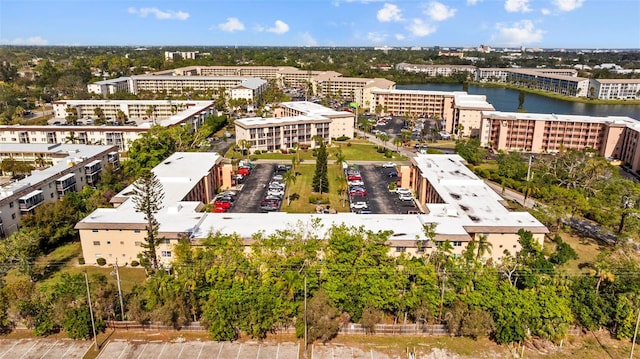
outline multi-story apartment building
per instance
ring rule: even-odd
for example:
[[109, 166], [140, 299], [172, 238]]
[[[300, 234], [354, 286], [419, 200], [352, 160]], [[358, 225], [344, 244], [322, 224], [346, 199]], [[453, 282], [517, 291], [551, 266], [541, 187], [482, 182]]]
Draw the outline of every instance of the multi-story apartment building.
[[640, 171], [640, 143], [638, 139], [640, 132], [640, 122], [628, 117], [599, 117], [568, 115], [521, 113], [487, 111], [482, 113], [482, 122], [479, 138], [483, 146], [492, 147], [497, 150], [516, 151], [525, 151], [535, 153], [553, 153], [568, 149], [583, 150], [588, 148], [598, 151], [602, 157], [618, 159], [629, 165], [635, 171]]
[[[204, 152], [196, 152], [182, 153], [178, 152], [172, 155], [152, 170], [161, 185], [164, 196], [159, 211], [155, 216], [159, 224], [158, 238], [162, 238], [157, 248], [158, 258], [162, 264], [171, 263], [173, 246], [182, 238], [188, 238], [195, 228], [199, 227], [206, 215], [203, 211], [205, 207], [215, 196], [219, 188], [223, 188], [223, 178], [230, 177], [230, 166], [223, 165], [223, 158], [216, 153]], [[142, 245], [145, 240], [147, 223], [143, 213], [137, 212], [132, 199], [134, 185], [130, 185], [111, 199], [114, 208], [99, 208], [75, 225], [79, 231], [84, 258], [88, 264], [95, 264], [98, 258], [105, 258], [109, 264], [118, 260], [123, 264], [139, 259], [137, 255], [144, 251]]]
[[585, 97], [588, 95], [589, 87], [589, 79], [575, 76], [558, 75], [558, 74], [525, 69], [511, 69], [507, 76], [507, 81], [525, 87], [529, 87], [568, 96]]
[[189, 125], [196, 129], [202, 125], [207, 117], [215, 113], [214, 102], [208, 101], [125, 100], [62, 100], [53, 102], [54, 117], [62, 123], [66, 123], [66, 117], [69, 109], [73, 109], [78, 115], [78, 122], [86, 123], [95, 119], [95, 108], [101, 109], [105, 117], [115, 119], [119, 111], [123, 112], [127, 118], [135, 122], [135, 125], [116, 126], [112, 125], [103, 126], [83, 125], [61, 126], [36, 126], [8, 125], [0, 126], [0, 143], [7, 144], [46, 144], [67, 143], [117, 145], [120, 151], [127, 151], [131, 142], [147, 131], [154, 123], [162, 126]]
[[202, 55], [197, 51], [175, 51], [171, 52], [169, 51], [165, 51], [164, 53], [165, 61], [172, 61], [176, 58], [185, 59], [196, 59]]
[[31, 213], [39, 206], [44, 203], [58, 200], [70, 192], [80, 191], [86, 185], [94, 186], [99, 180], [100, 174], [104, 168], [110, 165], [119, 168], [120, 164], [117, 146], [91, 146], [71, 144], [55, 144], [51, 145], [35, 144], [3, 144], [0, 148], [0, 160], [11, 158], [17, 161], [27, 162], [40, 169], [34, 171], [27, 177], [0, 187], [0, 238], [10, 235], [20, 227], [21, 217], [26, 214]]
[[426, 91], [420, 90], [396, 90], [373, 90], [370, 103], [373, 111], [377, 108], [382, 110], [382, 115], [386, 114], [418, 118], [423, 117], [441, 120], [443, 130], [453, 133], [457, 133], [458, 125], [462, 125], [463, 131], [460, 135], [468, 136], [472, 134], [475, 129], [479, 128], [480, 124], [481, 110], [492, 110], [493, 106], [486, 102], [486, 97], [481, 95], [469, 95], [465, 92]]
[[390, 90], [395, 88], [395, 82], [380, 78], [368, 79], [370, 78], [364, 78], [342, 77], [339, 73], [331, 72], [327, 72], [316, 76], [312, 79], [315, 94], [324, 97], [334, 97], [350, 99], [362, 105], [363, 108], [370, 108], [369, 100], [371, 96], [371, 92], [378, 89], [386, 89]]
[[438, 76], [449, 77], [457, 73], [465, 73], [469, 75], [474, 75], [476, 71], [476, 67], [471, 65], [432, 65], [420, 64], [398, 63], [395, 68], [399, 71], [422, 73], [429, 77], [436, 77]]
[[606, 100], [633, 100], [640, 99], [640, 79], [590, 79], [589, 97]]
[[[411, 165], [403, 169], [406, 173], [406, 182], [410, 183], [426, 213], [422, 215], [394, 215], [382, 214], [362, 215], [354, 213], [321, 214], [255, 213], [204, 213], [204, 206], [215, 192], [215, 173], [218, 173], [218, 156], [210, 153], [176, 153], [152, 170], [161, 182], [165, 195], [161, 210], [156, 216], [160, 226], [158, 236], [163, 239], [157, 248], [157, 256], [163, 264], [168, 264], [173, 260], [174, 246], [182, 238], [188, 238], [195, 246], [214, 233], [239, 235], [248, 251], [258, 230], [266, 237], [282, 230], [299, 229], [316, 238], [326, 238], [332, 225], [344, 225], [376, 232], [392, 231], [387, 242], [390, 254], [422, 255], [434, 251], [436, 242], [451, 241], [454, 255], [461, 255], [469, 242], [485, 235], [494, 248], [483, 259], [500, 260], [506, 251], [513, 255], [520, 249], [517, 232], [521, 229], [530, 230], [541, 245], [547, 229], [527, 212], [509, 212], [503, 205], [502, 199], [468, 169], [458, 155], [427, 155], [414, 158]], [[143, 250], [146, 222], [142, 213], [136, 212], [131, 197], [131, 188], [127, 188], [114, 197], [115, 208], [99, 208], [78, 223], [84, 258], [88, 264], [94, 264], [98, 258], [105, 258], [108, 264], [118, 260], [122, 265], [136, 259]], [[435, 237], [427, 238], [423, 227], [435, 224]]]
[[354, 136], [354, 114], [346, 111], [336, 111], [311, 102], [301, 101], [299, 102], [289, 102], [281, 103], [274, 111], [274, 117], [266, 118], [258, 117], [238, 119], [234, 121], [236, 132], [236, 143], [241, 144], [244, 140], [251, 144], [250, 151], [277, 151], [293, 148], [296, 144], [308, 146], [312, 148], [316, 146], [315, 137], [321, 137], [325, 143], [331, 143], [332, 138], [344, 136], [351, 138]]
[[475, 81], [484, 82], [507, 82], [509, 74], [514, 70], [520, 70], [537, 73], [543, 75], [555, 75], [562, 76], [577, 77], [578, 72], [574, 69], [560, 68], [561, 69], [545, 68], [477, 68], [475, 72]]
[[132, 78], [134, 93], [139, 93], [143, 91], [151, 92], [155, 93], [165, 91], [168, 93], [183, 93], [191, 91], [219, 91], [223, 90], [233, 98], [234, 93], [233, 89], [251, 89], [252, 100], [257, 100], [267, 87], [267, 81], [259, 78], [237, 77], [186, 76], [178, 76], [147, 75], [143, 76], [136, 76]]
[[340, 73], [332, 71], [310, 71], [287, 66], [280, 67], [260, 66], [192, 66], [176, 69], [160, 71], [150, 74], [102, 81], [88, 86], [88, 91], [98, 94], [110, 94], [109, 89], [119, 86], [124, 89], [126, 85], [131, 93], [137, 93], [143, 91], [157, 92], [162, 91], [182, 93], [191, 90], [206, 91], [223, 89], [229, 93], [234, 88], [248, 85], [242, 81], [247, 81], [251, 78], [256, 78], [266, 81], [256, 89], [255, 100], [259, 97], [266, 87], [269, 80], [273, 80], [278, 86], [291, 87], [308, 87], [316, 94], [327, 96], [343, 96], [362, 104], [369, 96], [370, 90], [376, 88], [391, 89], [395, 87], [395, 83], [385, 79], [343, 78]]
[[505, 251], [513, 255], [520, 250], [518, 231], [522, 229], [530, 231], [537, 242], [542, 246], [547, 228], [527, 212], [511, 212], [504, 206], [504, 200], [481, 179], [476, 176], [465, 164], [464, 160], [459, 155], [418, 155], [411, 159], [411, 165], [407, 168], [402, 168], [402, 185], [412, 189], [415, 193], [417, 201], [425, 208], [426, 214], [421, 216], [424, 223], [436, 223], [436, 241], [449, 240], [453, 245], [454, 253], [460, 255], [470, 241], [478, 240], [480, 236], [485, 236], [492, 247], [490, 258], [500, 261]]
[[117, 93], [117, 92], [132, 93], [133, 91], [133, 81], [131, 77], [120, 77], [113, 79], [105, 80], [96, 82], [88, 85], [88, 92], [97, 94], [105, 96]]

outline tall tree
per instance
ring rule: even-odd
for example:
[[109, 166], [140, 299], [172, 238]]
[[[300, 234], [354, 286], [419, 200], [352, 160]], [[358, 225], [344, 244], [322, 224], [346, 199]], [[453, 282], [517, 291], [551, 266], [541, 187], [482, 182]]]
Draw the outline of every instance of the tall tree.
[[143, 255], [148, 261], [153, 270], [159, 268], [156, 249], [159, 239], [157, 238], [158, 234], [159, 224], [155, 216], [162, 208], [162, 204], [164, 197], [162, 185], [154, 173], [150, 170], [146, 169], [134, 184], [133, 189], [134, 195], [132, 199], [134, 202], [136, 211], [144, 214], [144, 217], [147, 222], [146, 227], [147, 235], [143, 247], [145, 250]]
[[328, 156], [326, 147], [323, 141], [320, 141], [320, 145], [317, 150], [316, 161], [316, 165], [315, 172], [312, 183], [313, 191], [322, 193], [328, 192], [329, 188], [327, 158]]

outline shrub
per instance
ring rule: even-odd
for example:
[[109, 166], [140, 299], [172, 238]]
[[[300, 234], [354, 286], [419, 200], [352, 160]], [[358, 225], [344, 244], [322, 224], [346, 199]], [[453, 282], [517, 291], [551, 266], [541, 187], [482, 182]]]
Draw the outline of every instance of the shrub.
[[106, 259], [104, 258], [98, 258], [96, 261], [97, 264], [101, 266], [107, 265], [106, 264]]
[[309, 203], [314, 204], [319, 204], [317, 203], [324, 204], [329, 204], [329, 198], [324, 196], [318, 195], [310, 195], [309, 198]]
[[85, 260], [84, 257], [80, 257], [78, 258], [78, 262], [80, 265], [84, 265], [85, 264]]
[[259, 155], [263, 152], [260, 150], [255, 150], [254, 153], [254, 155]]
[[290, 149], [288, 149], [288, 151], [290, 154], [294, 154], [296, 153], [296, 149], [292, 148]]
[[350, 143], [349, 141], [347, 144], [347, 147], [351, 147], [352, 145], [351, 141]]
[[350, 138], [349, 137], [344, 135], [342, 136], [341, 136], [335, 139], [337, 141], [346, 141]]
[[132, 260], [131, 263], [131, 267], [135, 267], [139, 266], [139, 262], [135, 260]]
[[249, 159], [252, 161], [257, 161], [258, 159], [258, 157], [254, 157], [256, 156], [252, 157]]

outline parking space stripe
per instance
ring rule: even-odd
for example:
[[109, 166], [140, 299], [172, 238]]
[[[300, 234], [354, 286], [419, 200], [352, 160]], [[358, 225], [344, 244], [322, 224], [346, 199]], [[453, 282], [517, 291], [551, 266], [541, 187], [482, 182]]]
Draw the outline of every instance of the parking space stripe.
[[260, 357], [261, 344], [260, 342], [257, 352], [256, 359], [259, 359]]
[[242, 348], [242, 345], [244, 344], [240, 343], [240, 345], [238, 349], [238, 353], [237, 354], [236, 359], [239, 359]]
[[198, 353], [198, 357], [197, 358], [199, 359], [204, 348], [205, 344], [204, 342], [203, 342], [200, 349]]
[[31, 352], [31, 348], [32, 349], [38, 344], [37, 342], [33, 344], [21, 357], [22, 358], [24, 358], [29, 352], [30, 350]]
[[[74, 347], [71, 345], [69, 346], [68, 346], [67, 350], [64, 352], [62, 356], [63, 358], [66, 357], [67, 353]], [[90, 347], [89, 348], [90, 350]]]
[[220, 358], [220, 354], [221, 354], [224, 343], [225, 342], [221, 342], [221, 343], [217, 357], [218, 359]]
[[56, 340], [46, 351], [40, 358], [44, 358], [49, 351], [58, 343], [58, 340]]
[[0, 358], [2, 358], [7, 354], [9, 354], [16, 345], [22, 341], [23, 340], [17, 340], [19, 341], [15, 341], [13, 345], [4, 353], [1, 356], [0, 354]]
[[145, 343], [145, 345], [142, 349], [140, 353], [137, 358], [139, 359], [143, 357], [142, 356], [145, 350], [149, 344], [150, 343]]
[[159, 353], [158, 357], [159, 359], [162, 355], [162, 354], [164, 351], [168, 343], [166, 342], [165, 342], [162, 348], [160, 353]]
[[185, 347], [184, 342], [182, 346], [181, 344], [181, 349], [178, 355], [178, 358], [180, 358]]
[[120, 359], [125, 352], [129, 345], [128, 341], [122, 351], [118, 357], [118, 359]]

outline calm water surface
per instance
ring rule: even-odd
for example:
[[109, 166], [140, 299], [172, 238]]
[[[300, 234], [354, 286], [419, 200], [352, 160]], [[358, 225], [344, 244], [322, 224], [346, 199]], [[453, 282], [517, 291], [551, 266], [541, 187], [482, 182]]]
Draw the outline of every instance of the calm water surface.
[[[565, 101], [546, 97], [534, 94], [526, 93], [524, 105], [525, 110], [530, 113], [547, 113], [594, 116], [627, 116], [640, 121], [640, 105], [596, 105]], [[470, 85], [467, 93], [472, 94], [485, 95], [488, 102], [492, 104], [497, 111], [510, 112], [516, 111], [518, 104], [518, 91], [513, 89], [486, 87]], [[430, 90], [435, 91], [462, 91], [462, 84], [415, 84], [413, 85], [397, 85], [398, 89]]]

